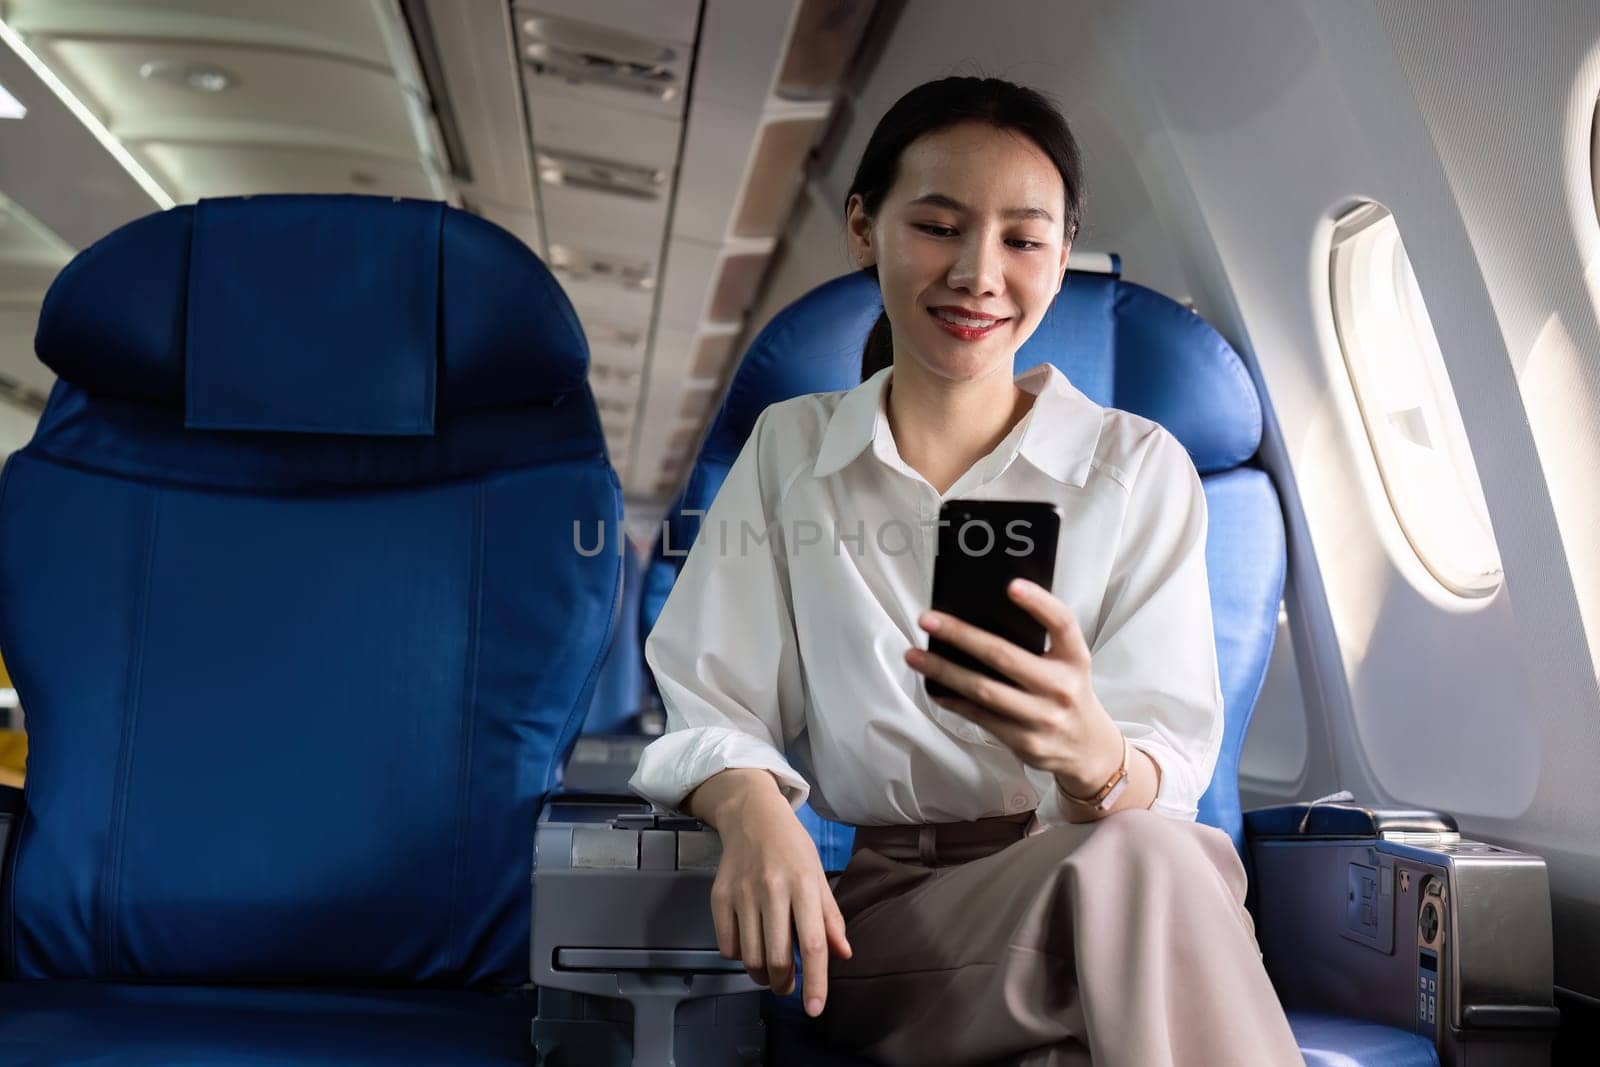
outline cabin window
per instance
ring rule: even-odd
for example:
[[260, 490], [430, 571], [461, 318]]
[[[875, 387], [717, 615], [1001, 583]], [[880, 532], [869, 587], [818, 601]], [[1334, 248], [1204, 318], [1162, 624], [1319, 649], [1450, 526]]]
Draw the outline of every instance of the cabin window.
[[1502, 569], [1486, 503], [1439, 345], [1393, 214], [1381, 205], [1368, 202], [1345, 214], [1336, 224], [1331, 247], [1330, 277], [1333, 314], [1341, 349], [1384, 488], [1402, 531], [1425, 567], [1446, 588], [1463, 597], [1484, 597], [1500, 586]]

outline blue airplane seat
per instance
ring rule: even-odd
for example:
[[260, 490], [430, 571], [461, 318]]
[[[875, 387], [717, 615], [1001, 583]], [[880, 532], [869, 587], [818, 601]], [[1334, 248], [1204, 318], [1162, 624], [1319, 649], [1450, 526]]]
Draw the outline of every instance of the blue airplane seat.
[[[667, 510], [644, 575], [641, 608], [641, 632], [646, 637], [655, 624], [711, 504], [761, 412], [770, 404], [795, 396], [852, 387], [859, 379], [862, 345], [881, 308], [876, 281], [854, 273], [824, 284], [776, 315], [759, 334], [742, 359], [697, 454], [683, 490]], [[806, 803], [796, 813], [817, 844], [826, 870], [842, 870], [848, 862], [854, 829], [821, 817]]]
[[607, 530], [601, 539], [591, 542], [598, 535], [582, 532], [584, 551], [590, 551], [598, 543], [605, 553], [622, 555], [623, 583], [617, 621], [597, 680], [591, 705], [583, 724], [583, 733], [613, 733], [637, 729], [644, 673], [641, 639], [636, 623], [641, 609], [641, 585], [643, 574], [643, 560], [631, 541], [621, 530]]
[[[1111, 275], [1073, 271], [1036, 332], [1016, 354], [1016, 373], [1050, 360], [1089, 398], [1160, 422], [1185, 445], [1202, 479], [1209, 513], [1207, 560], [1225, 708], [1225, 737], [1212, 781], [1199, 804], [1199, 821], [1228, 831], [1250, 869], [1238, 792], [1238, 760], [1272, 647], [1287, 568], [1286, 540], [1277, 493], [1268, 474], [1250, 462], [1260, 446], [1262, 406], [1247, 370], [1228, 342], [1197, 315], [1158, 293]], [[701, 520], [687, 511], [707, 509], [760, 412], [771, 403], [807, 392], [847, 389], [859, 384], [861, 348], [882, 307], [877, 282], [860, 272], [825, 283], [784, 309], [762, 330], [740, 364], [679, 499], [671, 506], [645, 582], [645, 627], [653, 625]], [[1299, 1031], [1315, 1032], [1317, 1043], [1350, 1056], [1351, 1067], [1406, 1067], [1439, 1062], [1433, 1044], [1416, 1034], [1328, 1016], [1291, 1018]], [[846, 866], [853, 831], [805, 810], [800, 812], [830, 871]], [[797, 993], [769, 1006], [771, 1024], [784, 1038], [777, 1045], [813, 1055]]]
[[0, 473], [0, 641], [28, 716], [31, 748], [25, 792], [0, 789], [0, 1064], [525, 1064], [530, 1062], [530, 860], [535, 823], [588, 706], [621, 591], [618, 556], [576, 553], [572, 523], [616, 529], [622, 504], [587, 381], [587, 343], [550, 271], [507, 232], [444, 204], [361, 197], [268, 197], [204, 201], [133, 221], [80, 254], [58, 276], [43, 305], [35, 349], [58, 378], [33, 439]]

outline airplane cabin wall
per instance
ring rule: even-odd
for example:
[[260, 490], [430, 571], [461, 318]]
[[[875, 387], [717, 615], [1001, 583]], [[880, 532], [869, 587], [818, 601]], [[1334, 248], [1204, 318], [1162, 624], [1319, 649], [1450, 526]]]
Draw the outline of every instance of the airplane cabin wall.
[[[1042, 88], [1062, 103], [1085, 150], [1089, 208], [1080, 247], [1122, 253], [1126, 277], [1193, 304], [1235, 344], [1273, 404], [1262, 455], [1284, 497], [1292, 553], [1287, 619], [1251, 733], [1243, 785], [1248, 805], [1350, 788], [1362, 802], [1442, 808], [1457, 815], [1464, 833], [1540, 853], [1550, 861], [1561, 986], [1600, 996], [1600, 793], [1591, 786], [1599, 760], [1600, 484], [1597, 468], [1600, 234], [1588, 185], [1588, 126], [1600, 86], [1600, 8], [1569, 0], [1540, 7], [1454, 4], [1446, 0], [1321, 3], [1316, 0], [1212, 0], [1202, 6], [1137, 0], [1117, 4], [1014, 2], [995, 8], [922, 0], [903, 10], [795, 217], [753, 328], [810, 286], [849, 269], [841, 229], [844, 194], [873, 122], [910, 86], [947, 74], [993, 74]], [[1445, 591], [1415, 556], [1388, 502], [1345, 369], [1329, 307], [1328, 255], [1333, 219], [1366, 198], [1393, 210], [1444, 354], [1492, 518], [1506, 579], [1495, 594], [1470, 602]]]

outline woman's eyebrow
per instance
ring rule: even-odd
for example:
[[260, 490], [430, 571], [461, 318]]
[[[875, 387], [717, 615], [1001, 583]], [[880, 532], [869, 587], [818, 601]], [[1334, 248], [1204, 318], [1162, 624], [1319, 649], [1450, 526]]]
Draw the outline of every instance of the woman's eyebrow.
[[[946, 208], [958, 212], [966, 212], [970, 209], [964, 204], [948, 195], [937, 193], [928, 193], [911, 200], [910, 204], [914, 206], [929, 206]], [[1042, 219], [1046, 221], [1053, 221], [1053, 216], [1044, 208], [1037, 206], [1008, 208], [1001, 213], [1003, 217], [1017, 219]]]

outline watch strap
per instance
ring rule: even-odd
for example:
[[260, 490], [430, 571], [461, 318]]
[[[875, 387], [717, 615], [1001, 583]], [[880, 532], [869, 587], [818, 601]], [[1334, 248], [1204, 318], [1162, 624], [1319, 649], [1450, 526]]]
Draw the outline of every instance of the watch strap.
[[1129, 743], [1126, 736], [1122, 734], [1123, 758], [1120, 766], [1097, 792], [1089, 797], [1078, 797], [1069, 793], [1057, 783], [1058, 791], [1062, 797], [1081, 807], [1086, 807], [1102, 812], [1109, 811], [1128, 784]]

